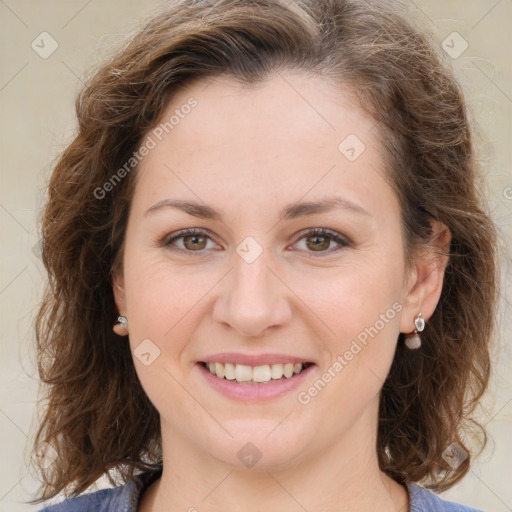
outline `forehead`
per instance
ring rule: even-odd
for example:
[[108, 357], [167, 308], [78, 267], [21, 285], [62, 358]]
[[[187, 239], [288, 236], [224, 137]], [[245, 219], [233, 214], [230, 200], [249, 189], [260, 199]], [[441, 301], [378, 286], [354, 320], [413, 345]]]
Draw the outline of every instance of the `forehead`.
[[378, 208], [387, 202], [391, 210], [397, 206], [391, 189], [385, 179], [381, 149], [374, 131], [375, 121], [361, 110], [350, 93], [321, 78], [281, 71], [258, 85], [243, 85], [228, 77], [200, 80], [178, 91], [167, 106], [159, 121], [148, 135], [155, 143], [139, 167], [139, 195], [145, 196], [147, 202], [161, 200], [174, 193], [196, 199], [220, 199], [240, 206], [262, 199], [272, 199], [270, 207], [307, 195], [308, 201], [335, 191], [343, 192], [347, 199], [362, 200], [372, 203]]

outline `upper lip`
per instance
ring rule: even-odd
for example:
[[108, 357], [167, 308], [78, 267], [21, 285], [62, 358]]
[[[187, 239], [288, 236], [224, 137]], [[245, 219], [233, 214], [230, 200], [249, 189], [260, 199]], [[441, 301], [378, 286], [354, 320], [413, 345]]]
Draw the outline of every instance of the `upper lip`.
[[225, 364], [226, 363], [230, 363], [251, 366], [269, 365], [283, 363], [312, 363], [311, 359], [284, 354], [247, 354], [231, 352], [225, 352], [210, 355], [199, 361], [209, 363], [217, 362]]

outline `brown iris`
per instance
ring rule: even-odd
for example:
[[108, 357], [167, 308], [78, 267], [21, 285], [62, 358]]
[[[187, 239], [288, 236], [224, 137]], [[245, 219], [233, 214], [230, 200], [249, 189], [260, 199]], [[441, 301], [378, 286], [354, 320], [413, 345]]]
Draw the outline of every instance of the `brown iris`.
[[[307, 237], [307, 239], [306, 243], [309, 249], [313, 248], [313, 250], [324, 250], [329, 248], [330, 242], [330, 238], [327, 236], [317, 235], [313, 235], [315, 236]], [[313, 239], [317, 241], [320, 240], [319, 244], [315, 242], [313, 245], [310, 245], [309, 241]]]
[[[183, 237], [183, 243], [186, 248], [190, 250], [197, 250], [204, 249], [206, 245], [207, 237], [203, 235], [188, 235]], [[192, 242], [189, 247], [188, 242]]]

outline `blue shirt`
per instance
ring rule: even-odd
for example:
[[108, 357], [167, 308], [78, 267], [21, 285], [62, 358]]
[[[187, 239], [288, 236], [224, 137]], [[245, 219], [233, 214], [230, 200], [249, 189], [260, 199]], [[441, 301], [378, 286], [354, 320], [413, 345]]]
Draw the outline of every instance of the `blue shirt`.
[[[162, 469], [157, 469], [144, 472], [136, 476], [124, 485], [112, 488], [104, 489], [69, 499], [57, 504], [46, 507], [38, 512], [136, 512], [140, 498], [145, 490], [162, 475]], [[409, 512], [484, 512], [477, 509], [444, 500], [422, 487], [415, 484], [408, 484], [410, 503]]]

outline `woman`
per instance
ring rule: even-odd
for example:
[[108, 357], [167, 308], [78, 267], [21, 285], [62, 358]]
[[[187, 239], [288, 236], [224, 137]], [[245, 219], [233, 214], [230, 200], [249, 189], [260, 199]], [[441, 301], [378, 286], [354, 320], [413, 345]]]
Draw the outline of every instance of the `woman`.
[[[49, 386], [45, 413], [34, 445], [53, 454], [52, 463], [40, 463], [44, 484], [37, 503], [66, 491], [68, 500], [46, 511], [111, 510], [127, 511], [334, 510], [383, 511], [476, 510], [442, 500], [431, 491], [443, 491], [462, 479], [469, 469], [471, 448], [464, 443], [473, 411], [489, 380], [489, 350], [496, 298], [495, 231], [479, 195], [471, 132], [461, 91], [427, 37], [402, 16], [396, 3], [349, 0], [224, 0], [216, 3], [183, 1], [169, 4], [96, 73], [77, 100], [78, 134], [56, 165], [49, 187], [49, 198], [42, 221], [43, 257], [51, 282], [36, 323], [41, 379]], [[114, 468], [120, 474], [121, 486], [80, 496], [94, 481]]]

